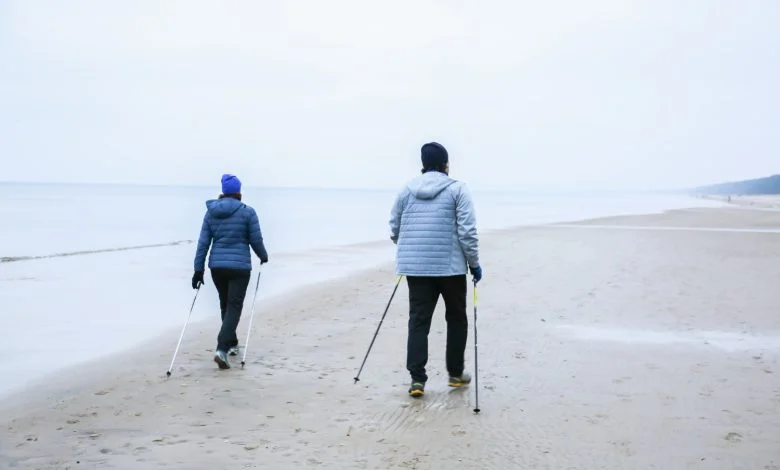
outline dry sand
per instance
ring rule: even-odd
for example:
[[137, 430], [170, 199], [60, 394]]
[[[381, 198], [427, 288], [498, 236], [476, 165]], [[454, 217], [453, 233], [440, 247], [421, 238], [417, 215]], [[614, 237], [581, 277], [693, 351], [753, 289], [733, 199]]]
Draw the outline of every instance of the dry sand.
[[[484, 279], [479, 288], [480, 415], [473, 414], [475, 386], [453, 391], [445, 385], [443, 304], [435, 314], [431, 336], [428, 394], [418, 401], [407, 396], [408, 377], [404, 367], [407, 290], [402, 282], [358, 384], [352, 382], [396, 280], [390, 267], [318, 285], [297, 296], [267, 301], [259, 297], [246, 368], [219, 372], [211, 359], [218, 315], [207, 325], [191, 325], [171, 379], [164, 378], [179, 332], [170, 332], [136, 352], [106, 358], [49, 381], [0, 412], [0, 469], [289, 469], [308, 468], [351, 469], [780, 469], [780, 291], [780, 234], [764, 233], [633, 229], [623, 230], [600, 226], [780, 227], [780, 214], [724, 208], [624, 217], [556, 227], [532, 227], [483, 236]], [[466, 367], [473, 369], [473, 339], [470, 335]], [[248, 322], [246, 315], [240, 327], [242, 343]]]

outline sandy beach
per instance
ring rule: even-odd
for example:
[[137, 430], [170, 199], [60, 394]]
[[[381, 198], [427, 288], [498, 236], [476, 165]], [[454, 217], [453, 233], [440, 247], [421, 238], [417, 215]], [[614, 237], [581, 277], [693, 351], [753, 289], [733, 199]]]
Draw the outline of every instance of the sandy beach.
[[[680, 210], [658, 215], [627, 216], [501, 231], [480, 237], [485, 276], [478, 289], [479, 379], [480, 415], [473, 414], [475, 385], [455, 391], [446, 387], [444, 305], [440, 302], [430, 334], [429, 381], [424, 399], [407, 397], [408, 375], [405, 369], [407, 289], [402, 281], [358, 383], [352, 383], [396, 281], [391, 265], [319, 284], [301, 293], [258, 300], [245, 370], [234, 357], [232, 370], [220, 371], [211, 359], [220, 316], [189, 326], [171, 378], [165, 376], [180, 330], [167, 331], [134, 352], [98, 358], [96, 362], [67, 371], [3, 402], [0, 418], [0, 469], [299, 469], [780, 469], [780, 321], [777, 286], [780, 281], [780, 212], [727, 208]], [[246, 336], [252, 291], [251, 286], [238, 334], [242, 344]], [[467, 351], [467, 369], [474, 371], [473, 329]], [[469, 321], [473, 327], [472, 297], [469, 291]], [[186, 310], [159, 314], [185, 317]]]

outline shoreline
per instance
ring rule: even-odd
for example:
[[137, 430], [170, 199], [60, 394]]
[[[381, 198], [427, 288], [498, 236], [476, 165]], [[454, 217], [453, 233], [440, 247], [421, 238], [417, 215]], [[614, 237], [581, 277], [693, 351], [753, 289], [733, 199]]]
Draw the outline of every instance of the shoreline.
[[[253, 257], [252, 279], [248, 288], [241, 321], [245, 322], [250, 310], [256, 276], [261, 269], [272, 271], [262, 274], [266, 278], [260, 281], [255, 315], [265, 302], [274, 305], [294, 296], [296, 292], [312, 289], [326, 283], [342, 281], [355, 275], [361, 276], [384, 270], [393, 270], [395, 246], [387, 239], [316, 248], [302, 252], [292, 251], [280, 253], [274, 258], [294, 266], [296, 260], [314, 259], [318, 269], [301, 272], [301, 267], [293, 267], [290, 272], [274, 278], [274, 270], [281, 268], [278, 263], [261, 268], [258, 261]], [[171, 356], [186, 316], [184, 304], [192, 301], [192, 295], [183, 293], [186, 298], [177, 299], [183, 306], [174, 310], [176, 321], [152, 335], [146, 334], [124, 346], [107, 349], [101, 356], [107, 355], [116, 358], [132, 354], [159, 341], [173, 337]], [[596, 221], [625, 217], [658, 215], [673, 212], [714, 208], [693, 206], [686, 208], [665, 209], [646, 213], [613, 215], [591, 218], [582, 218], [556, 222], [523, 224], [485, 230], [480, 233], [480, 239], [502, 236], [531, 228], [541, 228], [551, 226], [566, 226], [570, 224], [587, 224]], [[19, 396], [27, 394], [30, 389], [83, 368], [89, 368], [103, 360], [97, 356], [73, 362], [53, 369], [27, 381], [25, 385], [0, 390], [0, 400], [14, 403]], [[208, 285], [205, 292], [201, 292], [185, 335], [185, 340], [193, 327], [200, 327], [214, 321], [210, 311], [200, 318], [196, 314], [206, 309], [207, 298], [215, 298], [212, 285]], [[185, 248], [192, 249], [186, 244], [160, 244], [159, 248]], [[125, 251], [120, 249], [103, 250], [93, 255], [98, 256]], [[21, 260], [20, 263], [46, 261], [49, 256]], [[353, 260], [345, 266], [339, 266], [344, 256]], [[288, 277], [296, 278], [294, 282], [283, 282]], [[4, 408], [0, 402], [0, 412]], [[211, 281], [207, 274], [207, 282]], [[181, 282], [186, 282], [182, 276]]]
[[780, 210], [780, 195], [722, 195], [707, 194], [698, 196], [699, 199], [722, 202], [728, 204], [738, 207], [742, 207], [760, 210]]
[[[274, 261], [265, 266], [258, 294], [258, 303], [273, 302], [290, 294], [315, 287], [321, 283], [345, 278], [354, 273], [367, 273], [386, 268], [394, 263], [395, 245], [388, 239], [313, 248], [305, 251], [283, 251], [274, 256]], [[102, 355], [129, 354], [163, 335], [179, 334], [181, 326], [186, 318], [184, 304], [191, 302], [191, 291], [181, 289], [181, 298], [174, 299], [169, 294], [161, 306], [162, 312], [171, 312], [159, 333], [151, 335], [142, 331], [135, 333], [134, 339], [122, 338], [122, 344], [116, 345], [107, 342], [99, 350], [98, 356], [75, 359], [57, 358], [64, 366], [49, 365], [47, 370], [41, 373], [33, 373], [34, 361], [23, 369], [23, 383], [0, 389], [0, 399], [10, 400], [36, 384], [40, 384], [54, 376], [92, 364]], [[181, 264], [189, 262], [192, 244], [177, 242], [153, 244], [133, 251], [122, 248], [112, 248], [71, 256], [61, 256], [41, 255], [2, 264], [9, 270], [16, 269], [23, 274], [7, 279], [26, 279], [26, 267], [45, 262], [66, 263], [83, 257], [97, 266], [100, 260], [113, 264], [133, 262], [139, 263], [128, 256], [174, 256], [181, 259]], [[190, 325], [213, 320], [210, 313], [202, 313], [210, 305], [214, 305], [216, 296], [212, 286], [206, 285], [206, 291], [200, 293]], [[517, 224], [501, 228], [492, 228], [481, 231], [480, 238], [496, 236], [528, 228], [557, 223], [577, 223], [592, 219], [587, 217], [555, 222]], [[253, 278], [248, 289], [244, 312], [249, 313], [254, 283], [260, 269], [259, 262], [253, 257]], [[680, 209], [672, 208], [637, 214], [613, 215], [617, 217], [625, 215], [652, 215]], [[180, 272], [175, 276], [178, 281], [177, 290], [187, 283], [185, 275]], [[127, 324], [133, 331], [144, 328], [139, 324]], [[0, 363], [0, 372], [13, 365]], [[45, 355], [40, 354], [37, 364], [48, 359]], [[73, 297], [69, 290], [64, 290], [62, 295]], [[168, 279], [164, 283], [173, 288], [172, 280]], [[111, 256], [125, 256], [111, 262]], [[117, 275], [125, 276], [125, 271], [120, 269]], [[211, 278], [207, 273], [207, 284]], [[35, 328], [35, 321], [29, 327]], [[8, 370], [5, 375], [13, 375]], [[33, 359], [28, 355], [28, 362]]]
[[[607, 216], [660, 213], [664, 211], [694, 206], [709, 207], [718, 207], [727, 203], [683, 194], [649, 194], [633, 192], [616, 195], [603, 206], [585, 204], [575, 210], [570, 209], [562, 210], [561, 206], [552, 206], [550, 211], [537, 210], [545, 207], [544, 201], [554, 200], [557, 193], [551, 194], [529, 193], [526, 200], [515, 200], [518, 194], [510, 192], [505, 198], [477, 200], [480, 217], [480, 233], [487, 234], [494, 230], [560, 222], [567, 222]], [[123, 237], [109, 242], [101, 238], [82, 243], [56, 243], [51, 248], [49, 239], [35, 239], [31, 245], [11, 235], [5, 241], [5, 251], [0, 254], [0, 263], [14, 263], [72, 256], [91, 256], [120, 251], [142, 252], [151, 249], [163, 249], [169, 246], [195, 244], [191, 231], [170, 230], [169, 226], [167, 236], [131, 238]], [[376, 231], [369, 238], [364, 230], [359, 237], [347, 237], [347, 241], [330, 236], [318, 243], [301, 245], [297, 242], [292, 245], [281, 243], [283, 247], [274, 251], [278, 257], [338, 247], [347, 247], [369, 243], [380, 243], [387, 240], [385, 227], [380, 238]], [[521, 216], [497, 217], [495, 207], [501, 207], [505, 204], [509, 204], [508, 208]], [[371, 223], [387, 227], [385, 217], [375, 217]], [[187, 223], [198, 227], [201, 220], [196, 217]], [[41, 245], [48, 248], [40, 251]], [[192, 210], [188, 204], [187, 210]]]
[[[394, 279], [394, 259], [375, 261], [361, 267], [347, 269], [339, 273], [326, 276], [317, 276], [317, 279], [299, 282], [279, 289], [272, 289], [269, 294], [263, 296], [263, 280], [260, 281], [255, 316], [261, 314], [264, 302], [269, 304], [265, 307], [271, 310], [294, 297], [299, 290], [316, 289], [326, 284], [339, 283], [351, 278], [359, 279], [380, 271], [390, 273], [388, 279]], [[480, 239], [505, 236], [524, 230], [539, 228], [559, 227], [563, 228], [592, 226], [599, 228], [596, 222], [618, 220], [628, 217], [639, 217], [700, 210], [717, 210], [717, 208], [690, 207], [671, 209], [643, 214], [631, 214], [579, 219], [541, 224], [527, 224], [487, 230], [480, 235]], [[30, 381], [26, 386], [7, 392], [0, 389], [0, 415], [5, 410], [27, 400], [21, 397], [30, 395], [30, 389], [36, 389], [49, 381], [59, 381], [84, 368], [90, 369], [103, 361], [104, 357], [96, 357], [79, 361], [54, 370]], [[138, 353], [147, 347], [151, 347], [163, 341], [172, 342], [171, 357], [183, 325], [176, 327], [168, 327], [153, 335], [149, 335], [128, 346], [108, 351], [105, 355], [118, 360]], [[321, 254], [342, 254], [346, 251], [365, 250], [372, 252], [386, 248], [389, 243], [394, 254], [395, 247], [390, 240], [386, 241], [370, 241], [315, 249], [305, 252], [288, 252], [277, 255], [283, 258], [294, 258], [307, 257], [314, 253]], [[202, 318], [191, 319], [185, 333], [185, 340], [192, 334], [192, 330], [201, 329], [214, 322], [213, 314]], [[248, 288], [241, 321], [243, 327], [248, 320], [253, 292], [253, 280]], [[253, 257], [253, 278], [258, 275], [259, 265]], [[766, 233], [775, 233], [779, 228]], [[240, 344], [244, 344], [239, 333]], [[181, 318], [186, 319], [182, 310]]]
[[[780, 369], [780, 330], [771, 283], [780, 272], [775, 233], [743, 233], [728, 236], [712, 231], [615, 230], [614, 227], [688, 225], [697, 227], [752, 226], [759, 222], [780, 228], [780, 215], [767, 212], [701, 208], [650, 215], [615, 216], [608, 221], [587, 219], [570, 225], [599, 227], [585, 230], [540, 225], [485, 235], [481, 243], [487, 277], [480, 285], [479, 336], [479, 415], [473, 415], [475, 384], [462, 390], [448, 390], [444, 368], [444, 306], [439, 302], [430, 334], [429, 382], [423, 400], [406, 397], [408, 379], [404, 364], [407, 292], [402, 282], [357, 385], [352, 383], [395, 282], [392, 263], [324, 281], [305, 290], [258, 302], [246, 368], [218, 371], [210, 360], [215, 320], [190, 324], [170, 379], [164, 377], [180, 330], [162, 332], [141, 349], [113, 354], [81, 368], [87, 372], [74, 382], [65, 373], [0, 411], [6, 425], [0, 431], [0, 457], [11, 468], [302, 468], [440, 468], [458, 465], [464, 468], [674, 468], [690, 466], [705, 468], [770, 468], [780, 464], [771, 432], [780, 425], [776, 410], [780, 397], [771, 379]], [[468, 306], [470, 327], [465, 366], [473, 372], [471, 299]], [[242, 317], [238, 337], [243, 343], [248, 322]]]
[[[90, 385], [97, 378], [113, 370], [112, 362], [142, 362], [152, 356], [157, 357], [169, 346], [170, 352], [168, 360], [159, 363], [159, 377], [155, 376], [163, 381], [173, 379], [181, 374], [180, 365], [184, 345], [207, 332], [215, 337], [219, 327], [214, 314], [206, 318], [190, 320], [170, 377], [166, 378], [166, 371], [174, 352], [183, 324], [176, 328], [168, 328], [144, 339], [134, 345], [118, 350], [111, 351], [101, 356], [63, 367], [44, 376], [30, 381], [27, 387], [4, 395], [0, 394], [0, 417], [6, 417], [11, 409], [19, 409], [26, 405], [61, 399], [53, 396], [59, 394], [69, 395]], [[249, 346], [257, 346], [258, 336], [263, 334], [257, 326], [258, 319], [268, 312], [276, 310], [297, 297], [296, 292], [282, 292], [265, 299], [261, 298], [259, 294], [255, 308], [254, 324]], [[358, 280], [380, 272], [389, 274], [388, 279], [393, 280], [393, 264], [385, 264], [374, 267], [365, 268], [335, 277], [313, 282], [302, 286], [308, 290], [321, 290], [330, 285], [338, 285], [348, 280]], [[230, 359], [233, 368], [239, 367], [248, 325], [253, 290], [251, 285], [248, 290], [239, 328], [239, 340], [242, 347], [240, 355]]]

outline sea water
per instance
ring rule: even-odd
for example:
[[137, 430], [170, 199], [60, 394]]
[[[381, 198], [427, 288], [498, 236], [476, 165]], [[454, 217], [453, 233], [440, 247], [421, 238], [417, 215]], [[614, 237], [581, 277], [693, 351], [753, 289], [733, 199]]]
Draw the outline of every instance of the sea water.
[[[190, 282], [195, 245], [205, 210], [205, 200], [217, 196], [216, 188], [112, 185], [34, 184], [2, 183], [0, 193], [0, 272], [0, 395], [20, 390], [31, 382], [69, 366], [133, 347], [146, 340], [182, 327], [194, 294]], [[271, 296], [299, 289], [306, 285], [392, 262], [395, 247], [389, 240], [388, 218], [397, 191], [244, 187], [244, 202], [256, 208], [271, 262], [263, 267], [258, 305]], [[480, 232], [515, 226], [558, 222], [613, 215], [652, 213], [681, 207], [718, 206], [722, 203], [669, 194], [633, 193], [533, 193], [517, 191], [472, 191]], [[198, 299], [192, 320], [217, 319], [217, 297], [212, 285], [206, 285]], [[248, 312], [259, 268], [254, 271], [244, 309]], [[161, 373], [169, 365], [160, 363]], [[171, 355], [176, 344], [170, 343]]]

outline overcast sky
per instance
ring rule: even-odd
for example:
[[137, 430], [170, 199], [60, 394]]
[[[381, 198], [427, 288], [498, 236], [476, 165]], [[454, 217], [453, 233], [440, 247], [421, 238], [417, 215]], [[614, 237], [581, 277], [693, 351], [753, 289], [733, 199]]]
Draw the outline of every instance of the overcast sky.
[[525, 1], [459, 0], [374, 2], [365, 0], [253, 1], [0, 0], [0, 180], [217, 184], [223, 171], [235, 173], [249, 186], [397, 187], [419, 172], [419, 146], [430, 140], [440, 141], [450, 152], [452, 176], [476, 188], [664, 188], [763, 176], [780, 171], [780, 0]]

